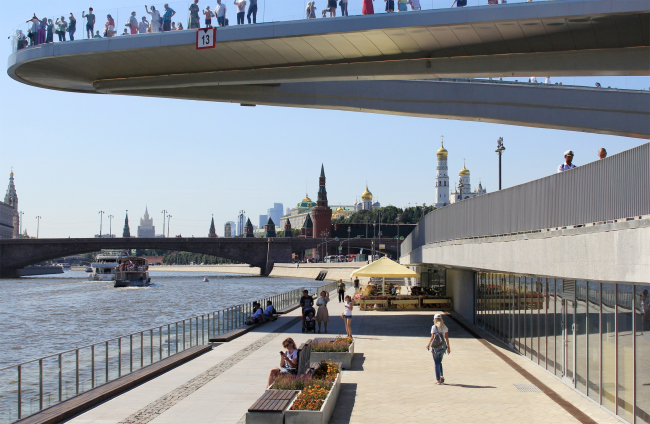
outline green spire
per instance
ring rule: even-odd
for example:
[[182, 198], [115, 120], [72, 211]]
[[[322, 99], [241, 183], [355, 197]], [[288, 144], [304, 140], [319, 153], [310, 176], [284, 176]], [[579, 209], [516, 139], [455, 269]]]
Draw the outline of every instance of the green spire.
[[324, 177], [325, 177], [324, 169], [324, 165], [322, 163], [321, 170], [321, 175], [319, 176]]
[[125, 222], [123, 230], [123, 237], [128, 238], [130, 238], [130, 230], [128, 220], [128, 213], [127, 211], [125, 218]]
[[266, 224], [267, 225], [273, 226], [274, 229], [275, 227], [275, 225], [271, 217], [269, 216], [268, 220]]

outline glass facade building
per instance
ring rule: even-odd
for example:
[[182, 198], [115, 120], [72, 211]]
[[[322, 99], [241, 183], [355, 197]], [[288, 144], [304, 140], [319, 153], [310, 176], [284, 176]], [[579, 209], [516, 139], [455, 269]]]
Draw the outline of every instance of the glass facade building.
[[574, 280], [536, 276], [482, 272], [477, 272], [475, 279], [475, 323], [511, 346], [532, 361], [603, 407], [630, 423], [650, 423], [650, 284], [637, 284]]

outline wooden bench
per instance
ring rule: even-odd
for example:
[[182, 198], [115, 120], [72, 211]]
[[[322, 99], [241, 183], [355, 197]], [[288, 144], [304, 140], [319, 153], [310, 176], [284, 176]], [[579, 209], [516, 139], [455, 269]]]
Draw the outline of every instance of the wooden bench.
[[410, 305], [414, 305], [416, 309], [418, 306], [419, 308], [419, 299], [400, 299], [396, 300], [391, 300], [391, 305], [393, 305], [398, 308], [406, 308]]
[[162, 374], [213, 349], [210, 345], [201, 345], [190, 348], [150, 365], [66, 400], [16, 422], [22, 424], [54, 424], [68, 419], [92, 407]]
[[246, 424], [281, 424], [284, 422], [283, 411], [287, 408], [299, 391], [295, 390], [266, 390], [264, 394], [249, 408], [246, 417]]
[[448, 298], [441, 298], [439, 299], [422, 299], [423, 307], [427, 307], [432, 308], [443, 310], [452, 310], [452, 299]]
[[361, 299], [361, 309], [364, 310], [368, 309], [368, 305], [373, 305], [378, 304], [376, 305], [381, 305], [385, 308], [387, 308], [388, 304], [388, 300], [365, 299], [364, 299]]
[[[210, 342], [228, 342], [245, 334], [269, 321], [266, 321], [251, 325], [246, 325], [242, 327], [238, 328], [209, 339]], [[277, 311], [278, 315], [285, 314], [294, 310], [301, 306], [297, 303], [279, 311]]]
[[302, 375], [306, 373], [310, 368], [310, 358], [312, 346], [312, 341], [313, 340], [309, 339], [298, 348], [298, 361], [296, 369], [297, 369], [297, 375]]

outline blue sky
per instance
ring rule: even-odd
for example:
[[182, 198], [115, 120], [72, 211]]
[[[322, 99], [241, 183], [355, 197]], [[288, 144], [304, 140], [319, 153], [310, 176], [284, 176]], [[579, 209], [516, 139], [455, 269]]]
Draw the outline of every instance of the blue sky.
[[[129, 210], [132, 234], [147, 204], [159, 232], [164, 208], [171, 214], [171, 235], [207, 236], [212, 213], [220, 236], [226, 221], [235, 220], [239, 210], [245, 210], [253, 222], [277, 201], [292, 207], [308, 193], [315, 199], [321, 162], [325, 164], [329, 204], [351, 204], [364, 191], [366, 180], [377, 201], [398, 206], [430, 203], [434, 200], [435, 153], [444, 134], [452, 182], [466, 159], [474, 189], [480, 180], [489, 192], [497, 188], [497, 157], [494, 151], [498, 137], [504, 137], [503, 183], [506, 188], [554, 173], [566, 149], [573, 149], [577, 166], [597, 159], [597, 149], [604, 146], [611, 155], [644, 143], [641, 139], [471, 122], [262, 106], [247, 108], [232, 104], [65, 93], [34, 88], [15, 82], [2, 71], [0, 89], [3, 96], [0, 119], [0, 183], [3, 191], [12, 165], [14, 169], [20, 209], [25, 212], [23, 227], [35, 236], [37, 215], [41, 215], [40, 237], [89, 237], [99, 232], [99, 210], [113, 215], [113, 233], [121, 234], [125, 210]], [[80, 17], [88, 2], [61, 0], [55, 3], [40, 0], [4, 3], [0, 23], [6, 35], [36, 12], [38, 17], [68, 16], [70, 10]], [[564, 83], [593, 86], [595, 82], [618, 88], [649, 88], [650, 77], [553, 78]], [[264, 13], [266, 21], [302, 17], [303, 0], [278, 0], [268, 4]], [[104, 12], [119, 14], [118, 29], [130, 10], [144, 10], [144, 5], [133, 7], [134, 1], [92, 1], [97, 16]], [[350, 14], [360, 14], [361, 0], [350, 0]], [[6, 37], [0, 52], [6, 59], [12, 50]], [[231, 22], [235, 20], [234, 5], [228, 12]], [[433, 0], [437, 8], [450, 3]], [[217, 4], [200, 0], [200, 7]]]

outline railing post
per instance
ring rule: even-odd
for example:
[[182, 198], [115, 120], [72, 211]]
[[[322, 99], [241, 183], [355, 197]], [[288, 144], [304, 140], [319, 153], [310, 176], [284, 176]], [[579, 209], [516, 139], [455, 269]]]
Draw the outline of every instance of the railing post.
[[59, 372], [58, 379], [59, 402], [63, 401], [62, 400], [62, 354], [59, 354], [58, 357]]
[[105, 369], [106, 375], [105, 382], [108, 382], [109, 380], [109, 343], [107, 340], [105, 347], [106, 352], [105, 353], [106, 360]]
[[160, 326], [159, 329], [159, 360], [162, 360], [162, 326]]
[[183, 322], [183, 326], [182, 324], [183, 330], [183, 341], [182, 348], [183, 352], [185, 350], [186, 342], [186, 324], [184, 319]]
[[133, 370], [133, 336], [131, 333], [130, 338], [130, 351], [129, 355], [130, 359], [130, 372], [134, 371]]
[[176, 328], [175, 341], [175, 353], [178, 353], [178, 320], [175, 324]]
[[95, 345], [91, 345], [91, 381], [91, 388], [95, 388]]
[[76, 367], [75, 371], [76, 381], [76, 394], [79, 394], [79, 351], [78, 348], [75, 352], [76, 360]]
[[167, 331], [168, 339], [168, 358], [171, 354], [171, 327], [169, 323], [167, 327], [168, 333]]
[[118, 370], [118, 377], [121, 377], [122, 359], [122, 352], [121, 345], [122, 347], [121, 338], [120, 336], [118, 339], [118, 363], [119, 361]]
[[43, 409], [43, 360], [39, 358], [39, 411]]
[[19, 420], [22, 416], [22, 407], [21, 409], [22, 403], [21, 395], [22, 387], [22, 382], [21, 378], [22, 370], [22, 365], [18, 365], [17, 370], [17, 397], [18, 403], [17, 408], [18, 406], [17, 415]]
[[154, 356], [153, 351], [153, 329], [151, 329], [150, 332], [150, 364], [153, 364], [154, 360], [153, 361]]
[[141, 360], [141, 364], [140, 368], [143, 368], [144, 366], [144, 337], [143, 332], [140, 332], [140, 342], [141, 340], [140, 346], [141, 350], [140, 354]]

